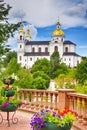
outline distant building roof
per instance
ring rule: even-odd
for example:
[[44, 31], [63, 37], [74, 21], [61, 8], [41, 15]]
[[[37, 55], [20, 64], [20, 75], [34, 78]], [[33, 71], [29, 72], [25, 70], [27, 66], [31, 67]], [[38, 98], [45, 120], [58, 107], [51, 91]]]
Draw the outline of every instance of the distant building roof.
[[67, 40], [68, 41], [64, 41], [63, 44], [72, 44], [76, 46], [76, 44], [72, 42]]
[[64, 51], [63, 56], [77, 56], [82, 57], [74, 52], [65, 52]]
[[29, 52], [31, 53], [27, 52], [23, 55], [26, 56], [49, 56], [49, 52]]
[[51, 41], [31, 41], [25, 40], [25, 44], [28, 45], [49, 45], [49, 42]]

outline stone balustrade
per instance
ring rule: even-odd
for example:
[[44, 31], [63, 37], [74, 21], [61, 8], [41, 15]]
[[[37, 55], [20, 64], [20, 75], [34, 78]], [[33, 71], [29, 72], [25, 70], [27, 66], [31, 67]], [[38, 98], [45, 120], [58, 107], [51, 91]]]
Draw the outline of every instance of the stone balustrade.
[[22, 110], [24, 110], [32, 112], [37, 112], [39, 110], [44, 108], [53, 110], [57, 110], [61, 108], [68, 108], [75, 111], [76, 113], [77, 111], [77, 116], [78, 122], [84, 124], [82, 125], [87, 125], [87, 95], [82, 94], [78, 94], [74, 91], [76, 90], [70, 89], [60, 89], [57, 91], [51, 91], [43, 90], [27, 89], [20, 89], [17, 94], [16, 97], [22, 101], [22, 106], [19, 108]]

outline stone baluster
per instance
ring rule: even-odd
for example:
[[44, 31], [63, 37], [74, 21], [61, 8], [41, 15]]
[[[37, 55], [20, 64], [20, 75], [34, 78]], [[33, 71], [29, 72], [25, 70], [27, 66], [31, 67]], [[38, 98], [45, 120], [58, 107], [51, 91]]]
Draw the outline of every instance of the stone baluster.
[[55, 110], [59, 109], [58, 108], [58, 102], [57, 101], [58, 97], [57, 99], [58, 95], [57, 93], [53, 94], [55, 95], [55, 101], [54, 104], [55, 102], [54, 106], [55, 104], [54, 109]]
[[50, 109], [53, 109], [53, 93], [50, 93]]
[[34, 108], [34, 91], [31, 91], [31, 110], [35, 109]]
[[36, 91], [36, 100], [35, 107], [36, 105], [36, 110], [38, 110], [39, 104], [39, 93], [40, 92]]
[[41, 110], [43, 108], [44, 104], [43, 100], [43, 96], [44, 92], [42, 92], [40, 93], [41, 99], [41, 105], [40, 103]]
[[87, 125], [87, 99], [84, 99], [84, 107], [83, 120], [83, 125]]
[[77, 98], [78, 97], [74, 96], [74, 111], [77, 112]]
[[70, 102], [69, 106], [70, 104], [69, 109], [74, 110], [74, 100], [73, 96], [70, 96]]
[[46, 101], [45, 108], [48, 108], [48, 92], [45, 91], [46, 97]]
[[29, 108], [29, 91], [26, 91], [26, 107]]
[[79, 102], [77, 103], [80, 103], [76, 105], [80, 105], [78, 107], [78, 122], [81, 123], [82, 123], [82, 98], [78, 98]]

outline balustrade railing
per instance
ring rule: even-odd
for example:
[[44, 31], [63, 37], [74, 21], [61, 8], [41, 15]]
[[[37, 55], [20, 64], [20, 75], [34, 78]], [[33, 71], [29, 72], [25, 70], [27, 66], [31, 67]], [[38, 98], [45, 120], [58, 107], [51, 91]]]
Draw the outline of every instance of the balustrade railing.
[[22, 102], [22, 105], [20, 109], [24, 110], [23, 109], [27, 111], [36, 112], [37, 110], [45, 108], [53, 110], [57, 110], [58, 108], [58, 101], [59, 103], [58, 98], [58, 92], [56, 91], [52, 91], [40, 90], [26, 89], [20, 89], [17, 94], [16, 96], [18, 100], [19, 98]]
[[87, 124], [87, 95], [82, 94], [78, 94], [74, 91], [76, 90], [68, 89], [61, 89], [57, 91], [53, 91], [41, 90], [25, 89], [20, 89], [17, 94], [16, 97], [22, 101], [22, 107], [21, 105], [20, 109], [32, 112], [35, 112], [39, 110], [44, 108], [53, 110], [57, 110], [59, 108], [68, 108], [75, 111], [76, 113], [77, 111], [77, 118], [79, 123], [83, 123], [83, 125]]

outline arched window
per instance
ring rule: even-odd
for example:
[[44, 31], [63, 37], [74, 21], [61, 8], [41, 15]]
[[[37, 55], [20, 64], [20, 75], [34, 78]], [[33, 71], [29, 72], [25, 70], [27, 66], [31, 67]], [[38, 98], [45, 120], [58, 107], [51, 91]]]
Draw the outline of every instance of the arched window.
[[19, 58], [20, 62], [22, 60], [22, 56], [20, 56]]
[[65, 47], [65, 52], [68, 52], [68, 47]]
[[22, 36], [20, 36], [20, 40], [22, 40]]
[[54, 51], [58, 51], [58, 47], [56, 45], [54, 48]]
[[35, 52], [35, 48], [33, 46], [32, 51], [33, 52]]
[[22, 45], [20, 45], [20, 48], [22, 48]]
[[48, 48], [46, 46], [45, 51], [46, 52], [48, 52]]
[[77, 64], [78, 66], [79, 62], [77, 59]]
[[39, 54], [41, 51], [41, 47], [38, 48]]

